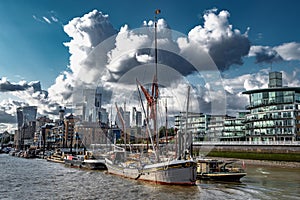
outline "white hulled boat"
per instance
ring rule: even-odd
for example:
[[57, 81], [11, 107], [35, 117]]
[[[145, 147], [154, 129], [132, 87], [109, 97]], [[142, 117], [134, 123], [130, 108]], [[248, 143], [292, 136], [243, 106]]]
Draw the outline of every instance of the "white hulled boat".
[[138, 180], [147, 181], [159, 184], [184, 185], [194, 185], [196, 181], [196, 163], [191, 160], [176, 160], [178, 159], [167, 161], [154, 163], [152, 164], [144, 164], [136, 162], [137, 161], [131, 162], [130, 161], [124, 162], [120, 162], [106, 158], [106, 165], [109, 173], [119, 175], [124, 177], [133, 179]]

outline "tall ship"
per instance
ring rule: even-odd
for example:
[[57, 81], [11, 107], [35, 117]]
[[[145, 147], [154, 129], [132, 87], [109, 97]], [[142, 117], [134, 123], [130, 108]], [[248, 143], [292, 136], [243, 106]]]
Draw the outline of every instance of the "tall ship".
[[[183, 185], [195, 185], [196, 179], [196, 163], [191, 160], [186, 160], [182, 159], [182, 160], [177, 159], [164, 161], [153, 163], [152, 164], [150, 160], [148, 163], [142, 161], [140, 162], [136, 160], [134, 161], [127, 158], [123, 161], [124, 160], [112, 159], [106, 158], [106, 165], [109, 173], [119, 175], [128, 178], [139, 180], [152, 182], [158, 184]], [[126, 151], [121, 152], [116, 152], [112, 155], [120, 158], [120, 157], [124, 156]]]
[[[108, 173], [119, 175], [128, 178], [150, 182], [158, 184], [183, 185], [195, 185], [197, 173], [196, 170], [197, 164], [191, 157], [186, 149], [188, 148], [184, 139], [177, 143], [178, 147], [175, 156], [170, 157], [163, 155], [160, 150], [164, 147], [159, 145], [159, 140], [157, 128], [157, 102], [159, 94], [158, 90], [157, 67], [157, 26], [156, 15], [160, 13], [160, 10], [156, 10], [154, 23], [155, 29], [155, 73], [152, 85], [152, 93], [150, 94], [137, 79], [137, 86], [140, 99], [144, 114], [147, 116], [146, 123], [147, 132], [151, 142], [152, 149], [148, 149], [147, 152], [133, 153], [126, 151], [126, 133], [125, 136], [125, 148], [116, 147], [105, 160], [108, 171]], [[147, 100], [147, 104], [151, 111], [150, 118], [146, 113], [141, 97], [141, 90]], [[150, 119], [152, 122], [153, 128], [150, 129], [149, 124]], [[124, 121], [118, 110], [119, 118]], [[156, 140], [154, 143], [154, 136], [156, 136]], [[118, 109], [117, 104], [116, 109]]]

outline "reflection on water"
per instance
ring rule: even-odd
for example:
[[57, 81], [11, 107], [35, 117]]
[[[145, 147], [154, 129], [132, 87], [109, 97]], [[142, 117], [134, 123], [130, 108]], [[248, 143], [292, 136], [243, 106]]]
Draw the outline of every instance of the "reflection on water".
[[108, 174], [104, 171], [91, 171], [68, 168], [61, 164], [52, 163], [41, 159], [37, 159], [31, 160], [13, 157], [1, 154], [0, 157], [0, 175], [1, 179], [0, 195], [0, 199], [164, 199], [245, 199], [300, 199], [300, 194], [299, 190], [300, 186], [300, 169], [277, 168], [256, 166], [247, 166], [247, 176], [241, 179], [241, 183], [202, 181], [198, 181], [196, 186], [178, 186], [158, 185], [127, 179], [113, 175]]

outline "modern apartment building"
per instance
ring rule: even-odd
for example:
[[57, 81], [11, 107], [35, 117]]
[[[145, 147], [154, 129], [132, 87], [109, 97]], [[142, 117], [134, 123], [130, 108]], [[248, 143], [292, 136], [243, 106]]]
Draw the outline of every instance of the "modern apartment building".
[[239, 112], [237, 116], [238, 117], [226, 117], [224, 121], [224, 126], [222, 131], [222, 135], [220, 138], [221, 141], [245, 141], [245, 127], [244, 123], [245, 119], [245, 115], [249, 114], [249, 112]]
[[214, 141], [219, 141], [221, 139], [224, 128], [224, 125], [225, 119], [232, 118], [234, 118], [227, 115], [210, 115], [210, 119], [208, 123], [208, 127], [206, 135], [207, 139], [207, 140]]
[[251, 112], [245, 116], [245, 130], [246, 140], [251, 141], [290, 141], [299, 140], [300, 132], [300, 87], [284, 87], [282, 84], [282, 72], [269, 72], [269, 83], [268, 88], [251, 90], [242, 93], [249, 95], [249, 100], [250, 104], [245, 107]]
[[[211, 115], [207, 115], [202, 113], [198, 113], [190, 112], [188, 114], [188, 118], [186, 121], [186, 112], [180, 112], [179, 114], [175, 116], [175, 121], [174, 125], [175, 129], [182, 131], [180, 132], [185, 132], [185, 128], [188, 132], [192, 132], [193, 137], [193, 141], [203, 141], [207, 133], [209, 124], [211, 117]], [[186, 127], [186, 123], [187, 121], [187, 125]]]

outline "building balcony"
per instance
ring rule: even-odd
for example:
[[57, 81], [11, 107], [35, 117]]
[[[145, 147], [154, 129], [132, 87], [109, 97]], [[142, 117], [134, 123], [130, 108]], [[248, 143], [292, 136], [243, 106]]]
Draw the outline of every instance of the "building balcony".
[[274, 117], [266, 115], [265, 116], [261, 118], [257, 118], [255, 117], [249, 118], [244, 120], [244, 123], [254, 122], [263, 121], [267, 121], [271, 120], [269, 121], [278, 120], [291, 120], [295, 118], [291, 117]]
[[260, 126], [250, 126], [252, 127], [248, 126], [248, 128], [246, 125], [245, 130], [263, 129], [271, 128], [274, 129], [279, 129], [288, 128], [292, 128], [295, 126], [291, 125], [264, 125]]
[[271, 102], [266, 102], [254, 105], [252, 104], [245, 106], [246, 111], [247, 110], [250, 110], [256, 108], [275, 105], [289, 104], [293, 104], [294, 102], [294, 101], [278, 102], [273, 101]]

